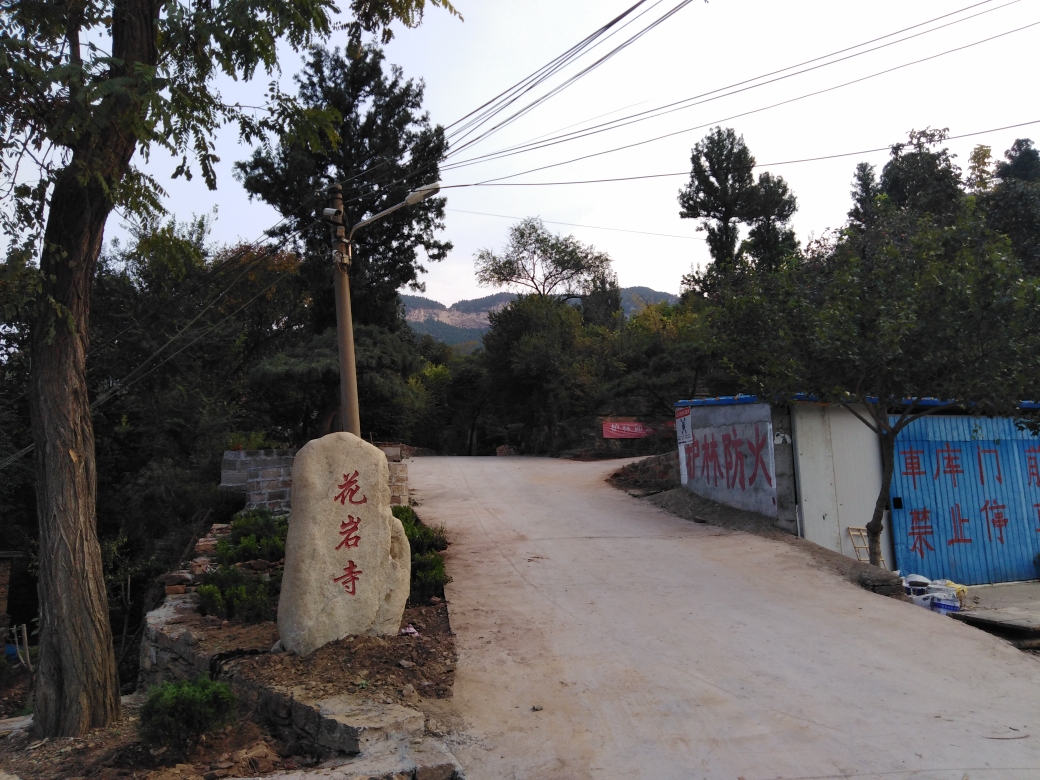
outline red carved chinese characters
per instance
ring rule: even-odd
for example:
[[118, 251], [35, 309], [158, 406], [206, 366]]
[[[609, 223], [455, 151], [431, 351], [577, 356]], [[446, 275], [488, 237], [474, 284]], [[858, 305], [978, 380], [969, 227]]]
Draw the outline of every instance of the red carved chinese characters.
[[921, 558], [925, 558], [925, 549], [935, 551], [927, 538], [933, 535], [933, 529], [930, 523], [930, 510], [926, 508], [910, 510], [911, 526], [907, 535], [913, 539], [909, 552], [918, 552]]
[[936, 449], [936, 469], [932, 479], [937, 480], [940, 474], [940, 468], [942, 474], [951, 476], [953, 488], [957, 488], [957, 476], [964, 473], [960, 458], [961, 450], [952, 448], [948, 441], [945, 447]]
[[911, 476], [913, 481], [913, 486], [916, 491], [917, 488], [916, 480], [918, 476], [925, 476], [926, 472], [921, 461], [921, 457], [925, 452], [922, 450], [911, 449], [907, 450], [901, 450], [900, 455], [904, 460], [904, 468], [900, 474], [904, 476]]
[[350, 595], [356, 595], [356, 584], [359, 579], [359, 575], [363, 573], [356, 565], [353, 561], [348, 561], [348, 566], [343, 569], [344, 574], [338, 577], [333, 578], [333, 581], [342, 584], [344, 591]]
[[[361, 505], [367, 503], [367, 497], [362, 495], [359, 501], [356, 497], [360, 489], [358, 482], [359, 471], [355, 470], [351, 475], [343, 474], [343, 482], [338, 485], [340, 492], [336, 494], [333, 500], [345, 506], [347, 502], [353, 505]], [[339, 534], [342, 538], [335, 549], [338, 550], [358, 547], [360, 540], [359, 528], [362, 518], [348, 515], [346, 520], [340, 522]], [[348, 560], [347, 566], [343, 568], [343, 574], [333, 578], [333, 582], [341, 584], [348, 595], [356, 595], [356, 585], [362, 572], [352, 560]]]
[[688, 480], [693, 480], [696, 476], [696, 462], [700, 455], [700, 443], [695, 436], [690, 444], [685, 445], [686, 467], [686, 472]]
[[983, 455], [992, 455], [995, 460], [996, 470], [995, 478], [998, 484], [1002, 484], [1002, 474], [999, 453], [998, 449], [986, 449], [979, 447], [977, 449], [977, 457], [979, 469], [980, 484], [985, 486], [985, 476]]
[[773, 485], [769, 470], [764, 461], [763, 455], [766, 449], [768, 442], [768, 435], [760, 433], [759, 425], [756, 424], [754, 439], [747, 442], [748, 448], [754, 459], [753, 469], [750, 477], [748, 481], [748, 485], [753, 485], [761, 468], [762, 475], [769, 486]]
[[957, 544], [972, 544], [972, 539], [966, 536], [963, 526], [969, 522], [968, 518], [962, 516], [960, 504], [955, 504], [951, 511], [951, 518], [953, 530], [953, 537], [948, 540], [948, 547]]
[[701, 476], [704, 477], [706, 482], [711, 479], [713, 472], [714, 486], [718, 485], [719, 478], [721, 471], [721, 466], [718, 453], [718, 442], [716, 441], [714, 433], [712, 433], [710, 442], [707, 434], [704, 435], [701, 450], [702, 461]]
[[338, 550], [344, 548], [356, 548], [361, 540], [358, 532], [361, 518], [348, 515], [348, 520], [341, 522], [339, 533], [343, 538], [335, 549]]
[[343, 505], [348, 501], [354, 505], [359, 505], [367, 503], [367, 497], [362, 496], [361, 500], [355, 500], [355, 496], [361, 488], [357, 483], [359, 473], [356, 469], [351, 476], [343, 475], [344, 482], [338, 485], [340, 492], [334, 497], [334, 501], [337, 501]]
[[722, 437], [727, 488], [731, 489], [739, 483], [741, 490], [745, 490], [745, 467], [744, 456], [741, 451], [744, 441], [739, 438], [735, 427], [732, 427], [732, 433], [724, 433]]
[[1027, 472], [1028, 478], [1027, 485], [1033, 485], [1040, 486], [1040, 463], [1038, 463], [1038, 454], [1040, 454], [1040, 448], [1034, 446], [1026, 449], [1025, 451], [1027, 463]]
[[995, 500], [986, 500], [985, 504], [980, 510], [987, 520], [987, 531], [990, 542], [993, 540], [992, 529], [996, 528], [999, 543], [1004, 545], [1004, 528], [1006, 528], [1009, 522], [1009, 518], [1005, 515], [1006, 505], [1001, 504], [997, 504]]

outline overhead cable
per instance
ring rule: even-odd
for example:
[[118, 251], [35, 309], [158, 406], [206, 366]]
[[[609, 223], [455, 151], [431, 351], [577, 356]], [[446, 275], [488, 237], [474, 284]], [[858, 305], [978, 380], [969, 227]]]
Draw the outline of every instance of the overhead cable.
[[[617, 228], [581, 224], [542, 219], [545, 223], [567, 226], [609, 231], [630, 233], [687, 240], [704, 241], [707, 239], [694, 236], [686, 236]], [[521, 220], [525, 218], [505, 215], [481, 212], [452, 208], [447, 209], [447, 211], [517, 220]]]
[[961, 51], [1011, 35], [1040, 25], [1038, 21], [964, 45], [880, 71], [849, 81], [765, 106], [738, 113], [730, 116], [617, 147], [538, 167], [517, 173], [485, 180], [480, 184], [487, 184], [573, 163], [640, 146], [733, 120], [739, 118], [759, 113], [843, 88], [947, 55]]
[[[488, 118], [501, 110], [519, 97], [575, 59], [594, 42], [633, 13], [648, 0], [639, 0], [635, 4], [558, 56], [521, 80], [454, 122], [448, 124], [445, 128], [449, 137], [454, 137], [472, 127], [477, 126]], [[664, 0], [658, 0], [650, 8], [657, 5]]]
[[[682, 176], [690, 176], [690, 169], [682, 171], [596, 179], [546, 182], [508, 182], [504, 183], [494, 182], [479, 182], [451, 185], [443, 185], [442, 189], [466, 188], [490, 186], [501, 187], [528, 187], [573, 185], [607, 183]], [[726, 169], [728, 171], [763, 168], [827, 160], [892, 150], [893, 144], [885, 146], [855, 151], [805, 158], [755, 164], [751, 166], [743, 166]], [[1040, 124], [1040, 119], [974, 132], [948, 136], [944, 140], [954, 140], [987, 134], [1036, 124]]]
[[461, 145], [457, 145], [454, 153], [459, 153], [502, 129], [569, 87], [612, 58], [617, 54], [666, 21], [688, 5], [693, 0], [680, 0], [680, 2], [665, 14], [583, 69], [552, 89], [547, 93], [539, 97], [483, 133]]
[[[457, 162], [450, 162], [443, 166], [444, 171], [536, 150], [613, 130], [718, 100], [801, 75], [914, 39], [1007, 7], [1022, 1], [1014, 0], [909, 36], [790, 73], [785, 72], [802, 67], [904, 32], [993, 1], [984, 0], [984, 2], [953, 12], [878, 38], [772, 72], [687, 98], [596, 125], [549, 137], [543, 137]], [[781, 73], [786, 73], [774, 78], [767, 78]]]

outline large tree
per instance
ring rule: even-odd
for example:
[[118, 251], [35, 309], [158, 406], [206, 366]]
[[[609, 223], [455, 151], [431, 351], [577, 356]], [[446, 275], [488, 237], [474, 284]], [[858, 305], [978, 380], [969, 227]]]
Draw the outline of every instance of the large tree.
[[[481, 285], [527, 290], [540, 297], [552, 297], [560, 300], [573, 299], [594, 295], [596, 291], [607, 292], [617, 284], [608, 255], [580, 242], [572, 236], [563, 236], [549, 232], [540, 218], [526, 218], [510, 228], [508, 244], [503, 252], [497, 253], [490, 249], [480, 249], [475, 257], [476, 279]], [[620, 304], [619, 295], [615, 303]]]
[[[765, 172], [756, 181], [753, 170], [757, 162], [743, 140], [733, 129], [716, 127], [695, 145], [691, 153], [691, 179], [678, 196], [681, 218], [701, 219], [701, 228], [707, 232], [707, 242], [716, 275], [725, 276], [741, 256], [749, 256], [755, 263], [774, 267], [799, 246], [789, 223], [797, 208], [797, 201], [783, 178]], [[740, 241], [740, 224], [749, 227], [747, 240]]]
[[868, 528], [871, 563], [879, 563], [883, 515], [888, 505], [896, 436], [918, 417], [955, 408], [974, 414], [1016, 414], [1019, 401], [1031, 395], [1040, 364], [1036, 323], [1040, 292], [1037, 279], [1026, 277], [1006, 238], [991, 230], [961, 192], [951, 192], [949, 154], [920, 145], [909, 152], [897, 145], [878, 183], [864, 166], [857, 169], [857, 200], [848, 224], [833, 240], [817, 242], [773, 271], [745, 264], [730, 276], [728, 286], [714, 297], [709, 317], [721, 352], [748, 390], [781, 399], [807, 392], [821, 401], [844, 405], [877, 435], [881, 451], [882, 484]]
[[[400, 203], [410, 191], [439, 180], [439, 164], [448, 147], [441, 127], [432, 125], [422, 106], [424, 84], [405, 78], [399, 67], [384, 68], [384, 54], [377, 47], [365, 47], [351, 59], [336, 51], [314, 48], [303, 72], [297, 76], [300, 104], [315, 111], [330, 108], [336, 112], [333, 137], [310, 145], [290, 136], [273, 148], [265, 146], [257, 150], [249, 160], [236, 164], [237, 172], [248, 192], [274, 206], [285, 217], [282, 232], [286, 234], [302, 231], [298, 242], [306, 257], [303, 270], [313, 302], [311, 327], [316, 334], [336, 325], [332, 267], [327, 249], [328, 229], [313, 219], [325, 202], [314, 194], [335, 180], [343, 183], [344, 220], [348, 227], [368, 215]], [[397, 290], [407, 285], [422, 291], [419, 276], [424, 270], [420, 253], [433, 262], [445, 258], [452, 244], [435, 239], [435, 231], [443, 227], [445, 198], [430, 198], [365, 227], [356, 235], [351, 272], [352, 313], [357, 322], [394, 328], [400, 325]]]
[[[35, 694], [34, 733], [43, 736], [74, 736], [112, 721], [119, 713], [118, 688], [95, 520], [96, 475], [93, 431], [86, 378], [91, 286], [108, 216], [116, 206], [135, 214], [158, 210], [160, 188], [131, 164], [137, 148], [163, 147], [183, 160], [176, 173], [190, 176], [195, 164], [210, 187], [215, 187], [213, 133], [223, 122], [238, 122], [246, 138], [289, 125], [312, 142], [330, 131], [329, 110], [309, 111], [272, 89], [269, 117], [257, 122], [250, 113], [226, 103], [213, 83], [219, 75], [251, 79], [259, 69], [271, 73], [277, 68], [280, 45], [297, 50], [331, 34], [337, 9], [331, 0], [227, 0], [217, 3], [178, 4], [152, 0], [82, 0], [54, 3], [37, 0], [9, 0], [0, 17], [0, 192], [7, 200], [2, 223], [11, 240], [9, 262], [38, 261], [40, 291], [34, 304], [30, 393], [36, 454], [38, 520], [40, 527], [40, 655]], [[387, 32], [390, 21], [418, 24], [426, 0], [352, 0], [350, 28], [355, 48], [363, 30]], [[431, 4], [449, 7], [446, 0], [430, 0]]]
[[995, 230], [1007, 235], [1026, 272], [1035, 276], [1040, 276], [1040, 154], [1030, 139], [1017, 139], [1005, 155], [1005, 160], [997, 165], [995, 173], [996, 183], [985, 191], [979, 193], [977, 198], [990, 226]]

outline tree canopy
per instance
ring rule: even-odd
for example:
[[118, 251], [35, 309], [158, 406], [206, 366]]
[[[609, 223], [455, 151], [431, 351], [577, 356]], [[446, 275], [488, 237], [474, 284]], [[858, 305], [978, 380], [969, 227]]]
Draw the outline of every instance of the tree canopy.
[[[797, 208], [797, 200], [782, 177], [763, 172], [756, 182], [753, 171], [756, 161], [744, 141], [733, 129], [716, 127], [695, 145], [691, 153], [691, 175], [689, 183], [679, 194], [681, 218], [702, 219], [701, 226], [706, 232], [709, 251], [720, 273], [734, 264], [739, 256], [746, 254], [762, 265], [775, 265], [787, 254], [797, 248], [797, 241], [789, 223]], [[740, 244], [740, 226], [743, 222], [750, 228], [747, 240]]]
[[[118, 718], [120, 705], [95, 514], [96, 482], [95, 444], [86, 374], [92, 285], [109, 213], [118, 207], [137, 219], [160, 213], [162, 189], [133, 163], [137, 149], [162, 148], [182, 160], [174, 175], [190, 178], [197, 167], [208, 187], [215, 187], [213, 134], [220, 125], [234, 121], [246, 141], [255, 141], [277, 131], [308, 145], [334, 137], [332, 111], [308, 108], [272, 86], [260, 117], [224, 99], [214, 84], [219, 75], [241, 80], [278, 70], [280, 45], [298, 51], [330, 37], [336, 24], [333, 0], [230, 0], [217, 5], [164, 3], [153, 0], [93, 0], [57, 6], [37, 0], [10, 0], [0, 15], [0, 130], [0, 219], [9, 241], [7, 262], [12, 275], [30, 280], [15, 286], [29, 292], [11, 303], [33, 320], [28, 392], [33, 421], [40, 550], [40, 656], [35, 693], [34, 732], [41, 736], [74, 736]], [[351, 45], [357, 50], [363, 31], [390, 35], [389, 26], [395, 19], [411, 26], [420, 22], [426, 0], [352, 0], [347, 27]], [[430, 4], [453, 10], [446, 0], [430, 0]]]
[[500, 255], [489, 249], [481, 249], [475, 257], [476, 277], [479, 284], [487, 286], [527, 289], [539, 297], [578, 298], [593, 291], [597, 287], [616, 285], [608, 255], [582, 243], [573, 237], [553, 234], [546, 229], [541, 219], [535, 217], [523, 220], [510, 228], [508, 245]]
[[[1007, 238], [994, 231], [963, 189], [948, 151], [929, 148], [942, 138], [914, 133], [910, 151], [897, 144], [877, 183], [868, 166], [858, 166], [854, 183], [854, 205], [844, 230], [789, 256], [776, 270], [740, 264], [713, 297], [709, 318], [719, 350], [746, 390], [781, 399], [804, 393], [848, 408], [877, 434], [882, 448], [883, 486], [870, 524], [871, 560], [877, 562], [883, 511], [887, 505], [896, 435], [917, 417], [954, 407], [976, 414], [1016, 414], [1019, 402], [1030, 395], [1040, 366], [1040, 344], [1035, 327], [1040, 281], [1026, 275]], [[923, 404], [929, 398], [941, 399], [939, 406]]]
[[[410, 191], [439, 180], [439, 164], [447, 149], [442, 127], [432, 125], [422, 108], [423, 85], [406, 78], [397, 66], [385, 70], [383, 51], [370, 45], [349, 59], [339, 51], [314, 48], [303, 72], [297, 75], [300, 105], [311, 111], [333, 111], [332, 134], [312, 145], [288, 135], [275, 146], [262, 146], [246, 161], [236, 164], [236, 171], [249, 194], [274, 206], [285, 217], [278, 234], [292, 237], [306, 258], [302, 272], [314, 301], [312, 331], [319, 333], [335, 324], [331, 260], [327, 246], [327, 226], [315, 222], [315, 214], [325, 204], [320, 192], [332, 182], [342, 182], [346, 226], [402, 201]], [[445, 198], [429, 198], [367, 226], [357, 234], [351, 273], [352, 310], [356, 322], [397, 327], [400, 322], [396, 290], [406, 286], [422, 291], [419, 275], [424, 271], [421, 254], [434, 263], [446, 257], [452, 244], [436, 239], [435, 232], [443, 227]]]

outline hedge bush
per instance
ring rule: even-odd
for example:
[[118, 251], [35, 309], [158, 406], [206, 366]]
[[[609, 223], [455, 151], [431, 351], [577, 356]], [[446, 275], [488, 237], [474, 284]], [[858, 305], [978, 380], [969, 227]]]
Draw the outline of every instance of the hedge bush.
[[288, 523], [287, 516], [275, 516], [267, 509], [251, 509], [238, 513], [231, 522], [230, 537], [217, 543], [216, 556], [221, 565], [229, 566], [235, 563], [259, 559], [270, 561], [277, 561], [284, 558]]
[[444, 597], [444, 585], [452, 581], [445, 571], [444, 558], [438, 553], [448, 546], [444, 526], [425, 526], [419, 519], [412, 508], [408, 506], [393, 506], [392, 512], [402, 523], [409, 542], [411, 555], [411, 574], [409, 600], [414, 603], [428, 600], [432, 596]]
[[275, 620], [281, 581], [281, 571], [267, 576], [246, 573], [234, 567], [222, 566], [215, 571], [205, 574], [198, 588], [198, 607], [201, 614], [211, 615], [230, 620], [239, 620], [250, 623]]
[[186, 761], [204, 735], [232, 723], [235, 718], [235, 697], [230, 685], [203, 677], [197, 680], [169, 682], [151, 689], [139, 713], [138, 732], [141, 739], [145, 744], [170, 748]]

